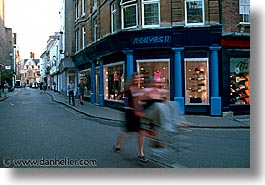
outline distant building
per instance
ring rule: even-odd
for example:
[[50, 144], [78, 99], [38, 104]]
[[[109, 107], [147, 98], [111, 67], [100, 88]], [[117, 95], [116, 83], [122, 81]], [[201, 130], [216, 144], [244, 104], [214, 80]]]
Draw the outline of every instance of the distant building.
[[40, 59], [28, 58], [30, 59], [25, 59], [20, 62], [20, 75], [22, 83], [26, 84], [27, 85], [31, 85], [36, 83], [40, 83], [41, 75], [40, 71], [41, 67]]

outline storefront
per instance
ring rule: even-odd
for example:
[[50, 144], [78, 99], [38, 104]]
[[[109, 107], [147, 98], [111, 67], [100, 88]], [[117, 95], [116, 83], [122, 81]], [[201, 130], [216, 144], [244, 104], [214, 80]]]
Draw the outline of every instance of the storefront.
[[222, 36], [221, 44], [222, 44], [223, 83], [222, 85], [223, 87], [222, 95], [223, 97], [223, 111], [232, 111], [236, 114], [250, 114], [250, 92], [251, 88], [250, 79], [250, 39], [249, 35], [245, 34], [238, 34], [236, 35], [228, 35]]
[[74, 56], [78, 69], [79, 78], [89, 77], [90, 95], [91, 102], [104, 106], [120, 107], [124, 106], [124, 88], [134, 72], [138, 72], [144, 76], [139, 87], [145, 88], [153, 78], [164, 82], [161, 87], [165, 92], [165, 98], [178, 103], [183, 113], [200, 113], [214, 115], [221, 115], [222, 111], [221, 103], [219, 74], [221, 70], [219, 60], [221, 52], [220, 42], [222, 29], [220, 25], [206, 27], [197, 27], [191, 28], [181, 27], [152, 30], [124, 31], [109, 36], [96, 43], [92, 44]]

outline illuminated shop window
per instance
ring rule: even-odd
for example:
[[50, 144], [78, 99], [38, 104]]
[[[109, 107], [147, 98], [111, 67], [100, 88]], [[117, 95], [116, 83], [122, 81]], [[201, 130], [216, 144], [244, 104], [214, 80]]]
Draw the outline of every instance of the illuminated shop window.
[[250, 59], [248, 58], [230, 58], [230, 104], [250, 104], [250, 82], [249, 67]]
[[91, 69], [87, 69], [87, 70], [80, 71], [79, 75], [79, 79], [83, 79], [83, 80], [86, 85], [86, 89], [87, 89], [84, 93], [84, 97], [90, 97], [91, 93]]
[[185, 101], [186, 105], [191, 104], [197, 105], [205, 104], [209, 104], [209, 92], [208, 67], [208, 58], [193, 58], [189, 59], [185, 59], [185, 88]]
[[124, 66], [123, 62], [121, 63], [117, 63], [109, 65], [104, 66], [104, 95], [105, 95], [104, 99], [120, 101], [123, 101], [124, 99]]
[[165, 98], [169, 100], [170, 99], [169, 88], [170, 90], [169, 82], [170, 78], [169, 65], [169, 60], [165, 59], [159, 59], [157, 60], [141, 60], [137, 61], [137, 71], [142, 75], [142, 79], [140, 84], [140, 88], [143, 89], [149, 87], [151, 80], [155, 80], [159, 82], [160, 81], [161, 82], [161, 86], [159, 87]]

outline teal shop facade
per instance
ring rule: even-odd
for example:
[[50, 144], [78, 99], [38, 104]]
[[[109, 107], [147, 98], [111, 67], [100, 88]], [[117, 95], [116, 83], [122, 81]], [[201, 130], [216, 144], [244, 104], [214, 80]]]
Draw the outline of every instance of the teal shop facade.
[[[87, 47], [73, 56], [76, 67], [76, 79], [85, 77], [89, 91], [89, 98], [91, 102], [100, 106], [107, 106], [119, 108], [124, 106], [123, 92], [125, 83], [130, 81], [131, 77], [134, 72], [142, 73], [148, 80], [157, 76], [167, 83], [162, 88], [168, 90], [167, 97], [169, 100], [177, 102], [182, 113], [195, 113], [219, 116], [222, 114], [222, 99], [220, 93], [222, 86], [221, 79], [223, 68], [220, 60], [221, 56], [221, 44], [222, 25], [213, 25], [205, 27], [182, 27], [151, 29], [132, 30], [123, 30], [114, 34], [105, 37]], [[140, 88], [144, 88], [146, 84], [143, 82]]]

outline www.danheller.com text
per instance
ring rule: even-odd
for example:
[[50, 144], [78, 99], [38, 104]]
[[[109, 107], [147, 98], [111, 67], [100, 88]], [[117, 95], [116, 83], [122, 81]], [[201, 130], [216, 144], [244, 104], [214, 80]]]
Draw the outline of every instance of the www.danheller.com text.
[[2, 161], [4, 167], [96, 167], [97, 165], [97, 160], [93, 159], [72, 159], [68, 157], [66, 157], [62, 159], [55, 158], [51, 159], [47, 159], [43, 158], [39, 159], [12, 159], [8, 157], [4, 157]]

